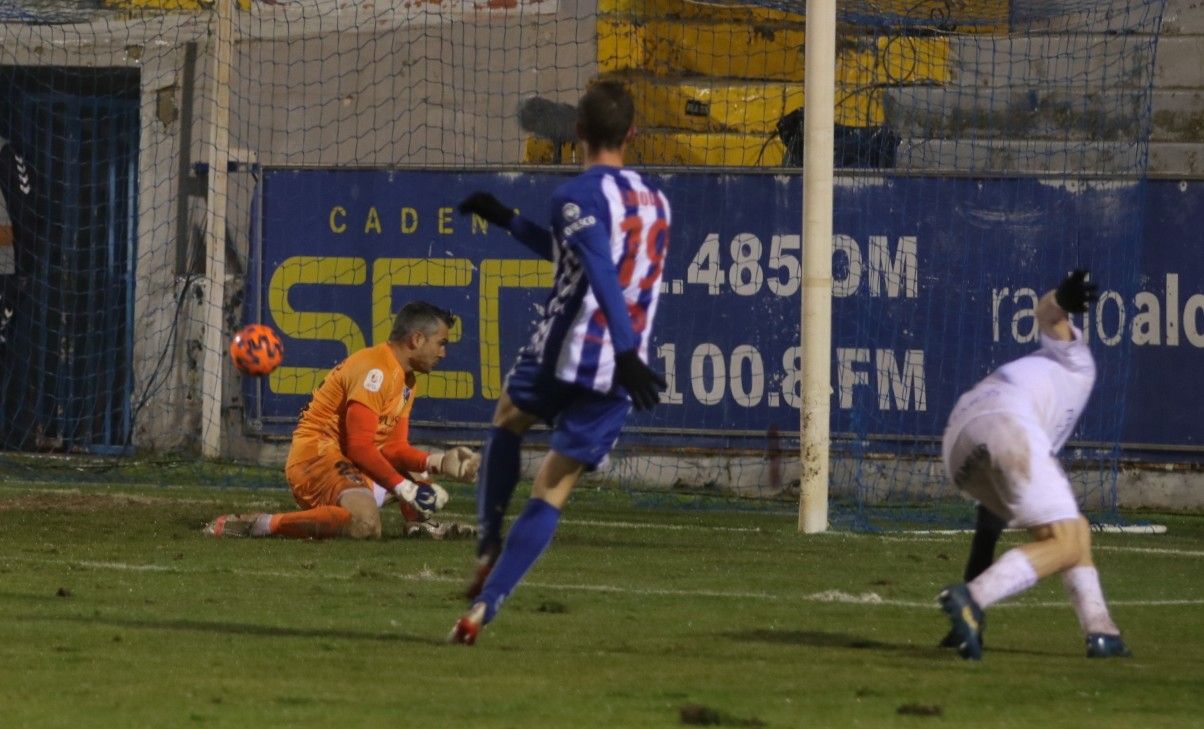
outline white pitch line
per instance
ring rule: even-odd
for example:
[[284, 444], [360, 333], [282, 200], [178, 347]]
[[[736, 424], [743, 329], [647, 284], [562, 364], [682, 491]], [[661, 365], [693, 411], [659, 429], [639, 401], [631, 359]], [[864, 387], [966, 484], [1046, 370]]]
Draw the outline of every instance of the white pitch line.
[[1204, 551], [1157, 548], [1126, 547], [1120, 546], [1098, 545], [1092, 545], [1092, 551], [1105, 551], [1150, 554], [1156, 554], [1199, 558], [1204, 557]]
[[[1164, 534], [1168, 531], [1166, 525], [1156, 524], [1134, 525], [1090, 524], [1090, 530], [1096, 533], [1125, 534]], [[957, 528], [955, 529], [940, 529], [910, 530], [909, 533], [920, 536], [927, 536], [931, 535], [942, 536], [973, 534], [976, 530], [967, 528]], [[1005, 531], [1013, 531], [1020, 532], [1025, 530], [1020, 528], [1012, 528]]]
[[[913, 608], [931, 610], [937, 607], [936, 599], [922, 601], [885, 598], [873, 592], [854, 594], [835, 589], [803, 594], [779, 594], [755, 591], [691, 590], [631, 587], [618, 585], [530, 582], [524, 584], [527, 588], [576, 592], [587, 592], [660, 597], [736, 599], [794, 603], [820, 603]], [[287, 579], [310, 578], [345, 581], [361, 578], [356, 572], [332, 574], [309, 571], [293, 572], [254, 570], [197, 569], [150, 563], [136, 563], [42, 559], [35, 557], [5, 556], [0, 560], [130, 572], [151, 572], [177, 574], [231, 575], [254, 578], [270, 577]], [[1110, 600], [1109, 605], [1125, 607], [1184, 607], [1204, 605], [1204, 599], [1185, 598], [1160, 600]], [[425, 567], [414, 573], [380, 573], [384, 576], [409, 582], [462, 584], [463, 578], [439, 575]], [[992, 608], [1067, 608], [1065, 601], [1022, 602], [998, 604]]]
[[692, 530], [730, 532], [760, 533], [766, 531], [759, 527], [730, 527], [695, 524], [686, 524], [626, 522], [599, 520], [582, 520], [568, 519], [561, 522], [565, 524], [574, 525], [609, 527], [627, 529], [635, 529]]
[[[1092, 551], [1161, 555], [1179, 557], [1200, 558], [1204, 557], [1204, 551], [1163, 548], [1152, 548], [1106, 545], [1092, 544]], [[892, 542], [920, 542], [947, 543], [951, 541], [947, 538], [935, 535], [918, 536], [861, 534], [861, 533], [845, 535], [860, 537], [875, 538], [881, 541]]]

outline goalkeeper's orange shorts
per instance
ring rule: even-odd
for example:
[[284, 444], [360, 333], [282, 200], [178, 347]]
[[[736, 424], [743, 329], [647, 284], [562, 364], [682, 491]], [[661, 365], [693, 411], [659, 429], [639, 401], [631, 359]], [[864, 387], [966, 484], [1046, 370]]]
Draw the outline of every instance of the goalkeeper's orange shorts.
[[355, 488], [371, 489], [373, 482], [358, 469], [335, 444], [313, 444], [295, 441], [290, 450], [285, 470], [285, 475], [296, 502], [303, 510], [328, 505], [338, 505], [341, 494], [345, 491]]

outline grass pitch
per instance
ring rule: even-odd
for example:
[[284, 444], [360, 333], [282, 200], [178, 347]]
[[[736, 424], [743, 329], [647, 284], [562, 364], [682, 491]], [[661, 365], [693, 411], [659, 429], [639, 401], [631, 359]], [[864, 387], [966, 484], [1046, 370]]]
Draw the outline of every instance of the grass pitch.
[[[400, 727], [666, 727], [688, 725], [815, 727], [1185, 727], [1204, 722], [1204, 516], [1158, 516], [1168, 535], [1096, 535], [1097, 558], [1113, 613], [1136, 657], [1128, 660], [1088, 661], [1076, 621], [1056, 578], [989, 613], [985, 660], [971, 664], [934, 645], [947, 627], [934, 602], [940, 587], [960, 577], [969, 535], [799, 535], [792, 515], [632, 508], [625, 497], [585, 490], [574, 497], [552, 547], [473, 648], [444, 645], [444, 636], [464, 606], [459, 595], [471, 564], [472, 543], [400, 539], [400, 516], [388, 512], [385, 539], [369, 543], [206, 539], [199, 527], [219, 512], [293, 509], [286, 491], [96, 484], [75, 488], [10, 481], [0, 486], [0, 724], [9, 727]], [[470, 522], [471, 493], [457, 490], [449, 511]], [[1001, 550], [1021, 538], [1006, 534]]]

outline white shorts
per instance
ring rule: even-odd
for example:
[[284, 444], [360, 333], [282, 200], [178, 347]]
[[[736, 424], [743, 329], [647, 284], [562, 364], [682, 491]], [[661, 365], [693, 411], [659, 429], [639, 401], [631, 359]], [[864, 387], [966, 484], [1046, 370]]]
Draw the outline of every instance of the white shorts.
[[943, 452], [947, 454], [945, 467], [958, 488], [981, 503], [1013, 527], [1028, 528], [1079, 517], [1080, 513], [1071, 486], [1057, 458], [1053, 456], [1048, 436], [1038, 427], [1012, 413], [995, 411], [968, 417], [957, 431], [946, 432]]

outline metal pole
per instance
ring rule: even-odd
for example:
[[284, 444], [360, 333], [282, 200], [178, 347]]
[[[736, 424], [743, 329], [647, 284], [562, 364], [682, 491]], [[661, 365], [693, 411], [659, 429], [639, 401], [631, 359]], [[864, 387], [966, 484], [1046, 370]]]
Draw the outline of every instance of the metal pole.
[[827, 530], [830, 427], [831, 327], [831, 288], [835, 71], [835, 0], [808, 0], [806, 10], [805, 53], [805, 88], [803, 214], [803, 244], [801, 342], [802, 353], [801, 474], [799, 529], [808, 534]]

